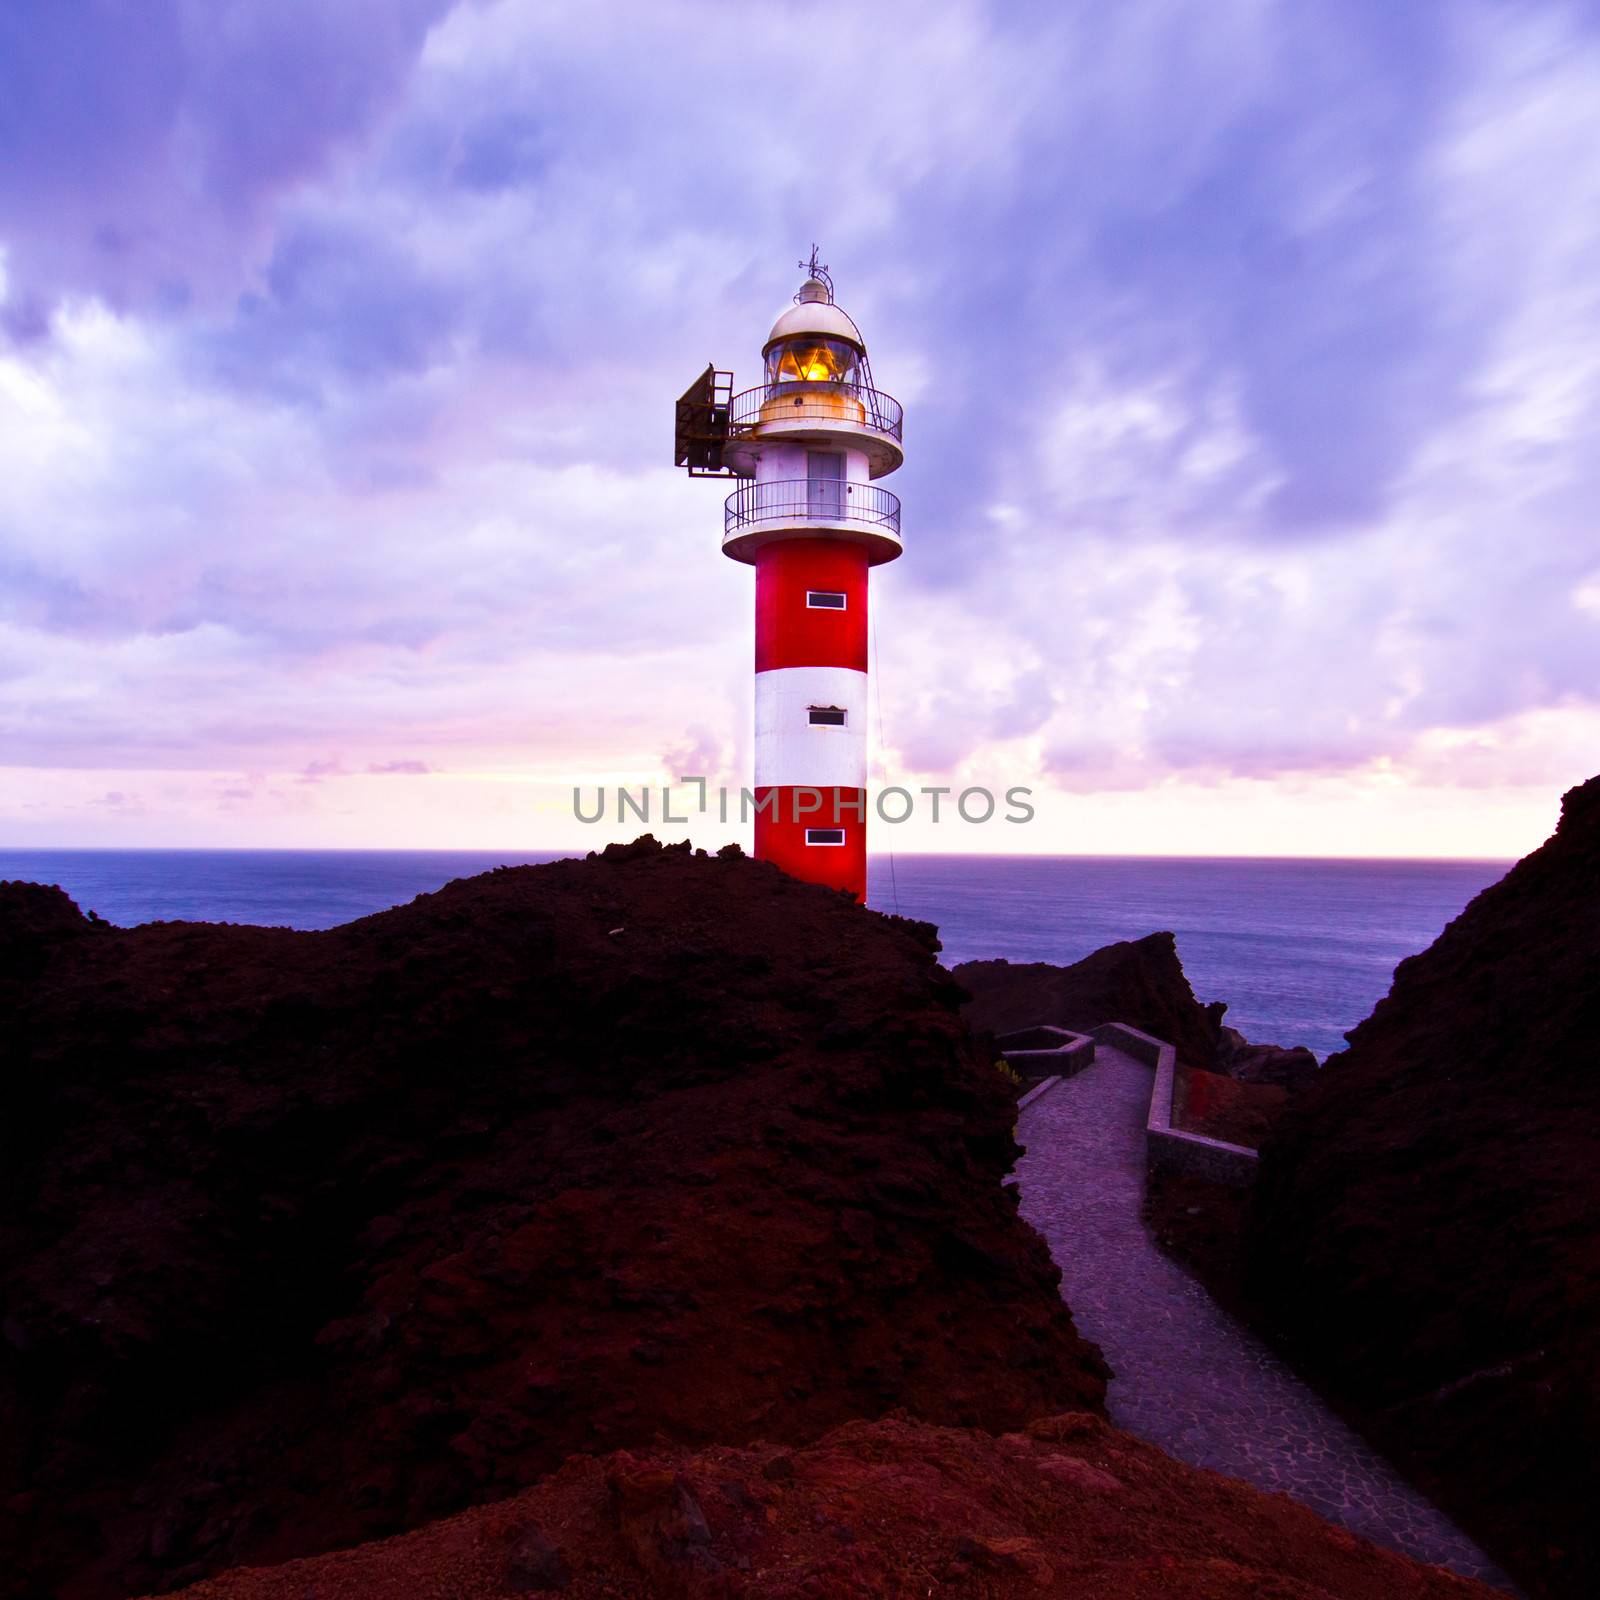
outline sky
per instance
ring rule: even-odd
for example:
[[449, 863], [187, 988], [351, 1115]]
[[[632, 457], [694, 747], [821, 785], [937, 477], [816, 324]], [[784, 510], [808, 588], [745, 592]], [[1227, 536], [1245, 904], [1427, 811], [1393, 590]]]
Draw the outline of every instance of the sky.
[[[573, 788], [750, 781], [752, 577], [719, 553], [722, 486], [671, 468], [671, 402], [709, 360], [754, 383], [761, 345], [814, 240], [868, 343], [878, 383], [905, 403], [904, 557], [875, 572], [874, 782], [1034, 791], [1031, 823], [879, 825], [874, 849], [1180, 854], [1517, 856], [1551, 831], [1561, 790], [1600, 769], [1600, 12], [1533, 0], [1211, 0], [1195, 3], [570, 4], [547, 0], [5, 0], [0, 6], [0, 845], [588, 848], [639, 828], [575, 820]], [[656, 832], [714, 846], [742, 830], [704, 818]]]

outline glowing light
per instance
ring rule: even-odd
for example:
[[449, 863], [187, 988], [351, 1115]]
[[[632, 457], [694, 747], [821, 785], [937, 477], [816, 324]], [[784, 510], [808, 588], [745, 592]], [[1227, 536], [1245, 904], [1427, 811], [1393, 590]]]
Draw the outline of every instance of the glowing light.
[[850, 381], [854, 375], [856, 352], [843, 341], [813, 338], [808, 340], [794, 340], [774, 350], [768, 357], [772, 380], [777, 381], [836, 382]]

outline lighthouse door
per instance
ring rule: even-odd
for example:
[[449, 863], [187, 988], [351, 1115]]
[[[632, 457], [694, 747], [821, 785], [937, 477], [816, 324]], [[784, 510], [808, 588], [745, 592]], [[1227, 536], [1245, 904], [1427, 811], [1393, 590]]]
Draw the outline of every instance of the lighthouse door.
[[840, 520], [844, 517], [845, 459], [843, 453], [810, 451], [807, 453], [808, 485], [807, 513], [809, 517], [827, 520]]

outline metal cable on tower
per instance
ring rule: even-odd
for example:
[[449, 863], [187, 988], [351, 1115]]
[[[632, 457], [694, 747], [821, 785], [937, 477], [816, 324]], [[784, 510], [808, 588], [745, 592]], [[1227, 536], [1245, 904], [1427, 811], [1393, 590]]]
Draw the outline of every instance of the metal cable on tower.
[[[878, 648], [878, 632], [875, 613], [869, 620], [871, 644], [873, 690], [876, 702], [878, 747], [881, 751], [887, 748], [882, 711], [882, 677]], [[898, 898], [896, 865], [892, 843], [886, 850], [891, 878], [891, 892], [894, 911], [897, 916], [901, 914]]]

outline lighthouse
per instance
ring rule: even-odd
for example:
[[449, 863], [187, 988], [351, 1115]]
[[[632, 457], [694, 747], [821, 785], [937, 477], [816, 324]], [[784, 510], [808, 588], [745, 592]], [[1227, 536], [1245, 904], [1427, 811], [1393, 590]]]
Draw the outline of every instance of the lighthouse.
[[865, 341], [855, 322], [835, 301], [831, 277], [813, 249], [805, 281], [772, 326], [762, 350], [762, 381], [735, 394], [731, 372], [709, 366], [676, 405], [675, 461], [693, 475], [737, 480], [724, 506], [723, 554], [755, 569], [755, 746], [753, 797], [755, 855], [802, 879], [838, 888], [864, 901], [866, 888], [869, 570], [901, 555], [900, 500], [878, 482], [902, 465], [902, 407], [874, 384]]

